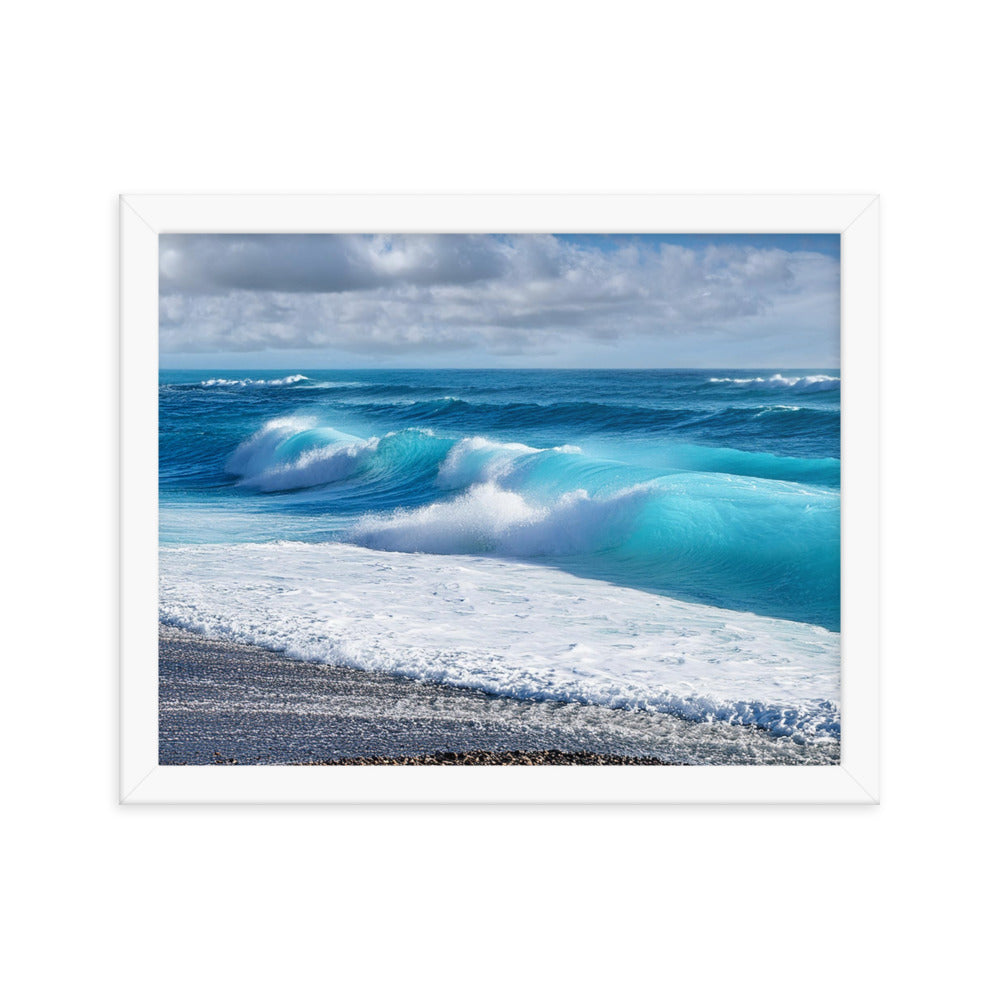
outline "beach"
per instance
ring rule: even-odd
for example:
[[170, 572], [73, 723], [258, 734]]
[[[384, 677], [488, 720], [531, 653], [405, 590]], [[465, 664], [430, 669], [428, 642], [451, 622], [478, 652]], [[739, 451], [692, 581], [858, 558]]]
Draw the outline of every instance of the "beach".
[[[165, 765], [367, 763], [544, 763], [779, 764], [836, 763], [837, 744], [805, 754], [801, 745], [750, 726], [686, 721], [663, 713], [624, 710], [555, 700], [521, 700], [380, 671], [300, 661], [248, 644], [209, 638], [187, 630], [160, 625], [160, 763]], [[530, 760], [525, 755], [547, 754], [550, 759]], [[554, 752], [578, 757], [558, 760]], [[605, 761], [587, 760], [588, 753]]]

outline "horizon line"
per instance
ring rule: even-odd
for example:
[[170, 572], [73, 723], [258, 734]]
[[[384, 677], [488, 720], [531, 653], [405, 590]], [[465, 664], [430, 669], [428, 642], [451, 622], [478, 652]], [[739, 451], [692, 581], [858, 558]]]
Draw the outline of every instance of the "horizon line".
[[158, 366], [158, 371], [207, 371], [215, 369], [234, 371], [280, 371], [296, 369], [300, 371], [749, 371], [796, 370], [818, 369], [841, 371], [840, 365], [785, 365], [777, 364], [762, 366], [719, 365], [703, 366], [623, 366], [619, 367], [605, 366], [498, 366], [491, 367], [471, 366], [450, 366], [428, 367], [406, 366], [312, 367], [297, 365], [288, 366], [240, 367], [228, 367], [221, 365], [212, 365], [204, 367], [190, 366]]

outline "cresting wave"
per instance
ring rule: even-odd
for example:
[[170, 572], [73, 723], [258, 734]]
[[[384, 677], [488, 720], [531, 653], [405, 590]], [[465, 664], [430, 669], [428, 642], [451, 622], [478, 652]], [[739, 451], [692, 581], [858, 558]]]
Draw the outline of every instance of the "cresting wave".
[[225, 464], [226, 472], [241, 479], [241, 485], [265, 493], [298, 490], [341, 482], [363, 474], [404, 480], [426, 478], [434, 473], [440, 460], [444, 458], [451, 443], [427, 431], [416, 429], [389, 433], [381, 437], [361, 438], [321, 424], [313, 417], [290, 417], [272, 420], [236, 449]]
[[161, 551], [161, 620], [217, 637], [249, 641], [300, 659], [396, 673], [526, 699], [551, 699], [673, 714], [694, 721], [716, 721], [756, 726], [803, 743], [839, 739], [839, 636], [822, 628], [690, 603], [571, 575], [545, 566], [486, 558], [382, 553], [342, 544], [275, 543], [263, 545], [167, 547]]
[[239, 446], [226, 463], [226, 472], [241, 478], [244, 485], [268, 492], [306, 488], [347, 478], [355, 472], [361, 460], [372, 453], [377, 445], [377, 438], [366, 442], [330, 428], [316, 428], [315, 420], [296, 418], [280, 418], [268, 422], [257, 434]]

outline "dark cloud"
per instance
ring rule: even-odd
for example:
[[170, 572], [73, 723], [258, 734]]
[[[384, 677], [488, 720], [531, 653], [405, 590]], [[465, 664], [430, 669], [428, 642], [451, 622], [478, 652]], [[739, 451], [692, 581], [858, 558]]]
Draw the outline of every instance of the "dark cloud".
[[510, 270], [511, 250], [501, 242], [488, 236], [443, 235], [379, 236], [308, 234], [286, 235], [211, 235], [165, 235], [160, 237], [160, 285], [162, 294], [187, 293], [216, 294], [234, 290], [300, 293], [334, 293], [404, 284], [419, 285], [468, 283], [501, 276]]

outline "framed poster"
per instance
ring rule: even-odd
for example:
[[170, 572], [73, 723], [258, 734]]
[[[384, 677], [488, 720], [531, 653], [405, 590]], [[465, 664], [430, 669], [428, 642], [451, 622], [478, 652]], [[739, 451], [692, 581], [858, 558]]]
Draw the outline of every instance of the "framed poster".
[[878, 796], [878, 200], [873, 196], [223, 196], [139, 195], [121, 198], [122, 472], [122, 802], [877, 802]]

